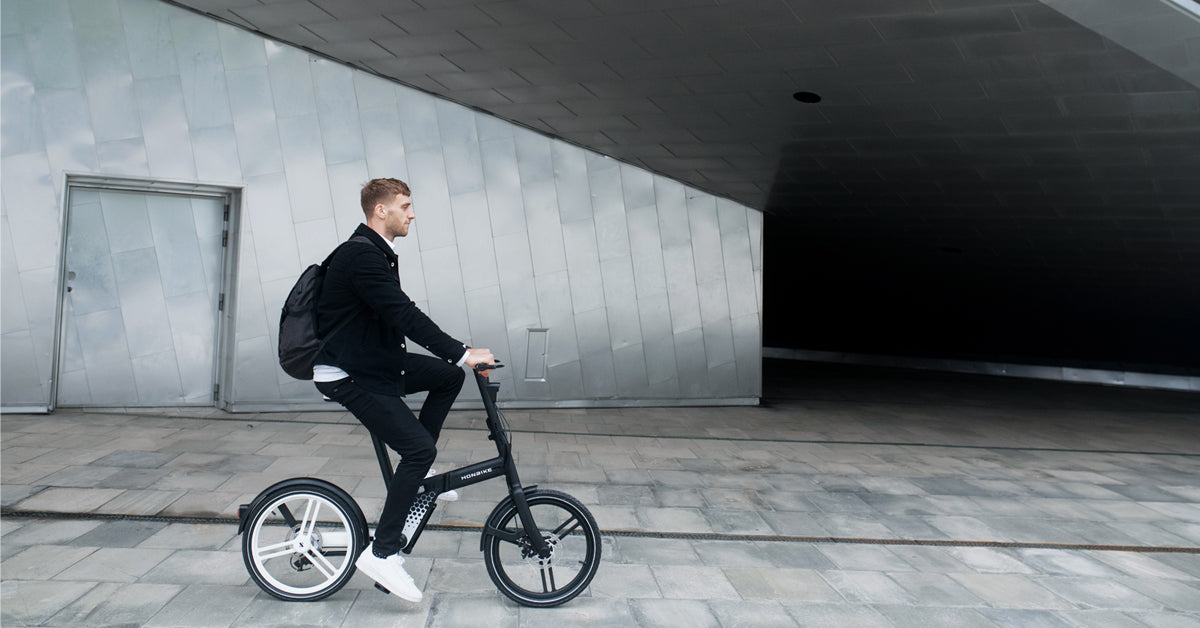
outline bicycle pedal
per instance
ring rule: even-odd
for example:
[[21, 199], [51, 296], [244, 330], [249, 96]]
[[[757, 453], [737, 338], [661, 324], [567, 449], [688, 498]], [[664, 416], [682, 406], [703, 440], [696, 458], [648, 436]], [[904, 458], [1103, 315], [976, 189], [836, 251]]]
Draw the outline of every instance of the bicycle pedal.
[[375, 588], [384, 593], [385, 594], [391, 594], [390, 590], [389, 590], [385, 587], [379, 583], [374, 583]]

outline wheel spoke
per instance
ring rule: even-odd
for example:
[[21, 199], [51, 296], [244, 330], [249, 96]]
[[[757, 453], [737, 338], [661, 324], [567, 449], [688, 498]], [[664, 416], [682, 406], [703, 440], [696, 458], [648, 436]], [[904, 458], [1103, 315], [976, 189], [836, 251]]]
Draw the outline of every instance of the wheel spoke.
[[304, 554], [316, 568], [324, 574], [326, 578], [332, 578], [337, 569], [322, 555], [318, 552], [310, 550], [306, 550]]
[[301, 523], [300, 534], [310, 534], [315, 527], [317, 516], [320, 509], [320, 503], [314, 498], [310, 497], [306, 505], [304, 517]]
[[297, 550], [293, 541], [287, 541], [285, 542], [263, 547], [257, 549], [256, 553], [260, 561], [266, 561], [281, 556], [293, 553]]
[[572, 516], [557, 527], [553, 532], [555, 536], [562, 538], [568, 535], [581, 524], [577, 517]]

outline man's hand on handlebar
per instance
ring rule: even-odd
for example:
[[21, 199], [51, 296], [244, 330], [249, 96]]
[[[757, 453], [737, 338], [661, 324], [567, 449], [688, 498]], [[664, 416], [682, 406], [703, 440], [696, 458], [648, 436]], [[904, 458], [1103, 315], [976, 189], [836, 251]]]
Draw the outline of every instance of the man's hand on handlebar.
[[481, 370], [477, 368], [480, 364], [495, 365], [495, 358], [490, 349], [484, 348], [472, 348], [468, 350], [468, 355], [465, 362], [469, 367], [476, 370], [486, 378], [491, 370], [487, 369]]

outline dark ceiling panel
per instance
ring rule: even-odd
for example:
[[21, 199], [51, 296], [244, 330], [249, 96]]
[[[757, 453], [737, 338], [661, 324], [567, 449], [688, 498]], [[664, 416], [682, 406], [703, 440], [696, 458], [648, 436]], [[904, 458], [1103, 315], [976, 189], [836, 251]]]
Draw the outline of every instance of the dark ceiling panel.
[[[1181, 292], [1197, 296], [1200, 189], [1200, 88], [1182, 77], [1200, 64], [1200, 21], [1168, 12], [1120, 27], [1130, 2], [1065, 3], [1060, 0], [600, 0], [562, 2], [551, 0], [311, 0], [268, 3], [255, 0], [171, 0], [186, 6], [650, 169], [801, 225], [793, 236], [812, 250], [843, 251], [866, 238], [893, 259], [987, 261], [996, 270], [1122, 282], [1177, 283]], [[1137, 53], [1048, 6], [1099, 16], [1101, 30], [1146, 43]], [[1156, 27], [1172, 37], [1191, 32], [1191, 43], [1155, 43]], [[801, 89], [821, 95], [819, 104], [803, 104], [792, 97]], [[1141, 6], [1163, 7], [1152, 0], [1135, 0]], [[1172, 67], [1174, 74], [1141, 55]]]

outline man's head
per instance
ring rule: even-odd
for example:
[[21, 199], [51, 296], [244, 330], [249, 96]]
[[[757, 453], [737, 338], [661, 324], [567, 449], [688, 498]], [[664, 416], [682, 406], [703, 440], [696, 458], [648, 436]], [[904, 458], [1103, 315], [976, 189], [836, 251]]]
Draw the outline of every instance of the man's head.
[[361, 190], [361, 203], [367, 225], [390, 242], [397, 236], [402, 237], [407, 235], [411, 222], [415, 218], [410, 197], [411, 193], [407, 184], [400, 180], [392, 178], [383, 178], [370, 180]]

